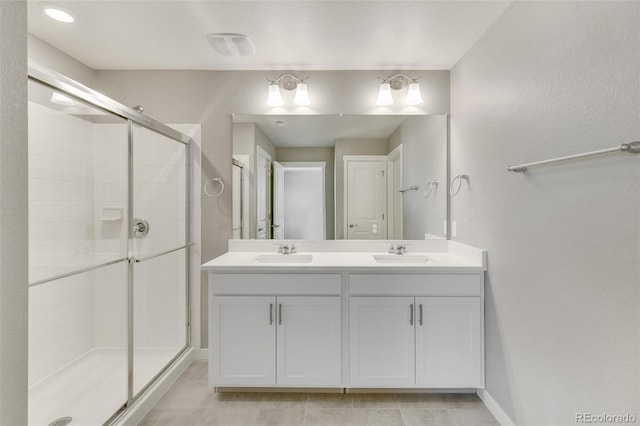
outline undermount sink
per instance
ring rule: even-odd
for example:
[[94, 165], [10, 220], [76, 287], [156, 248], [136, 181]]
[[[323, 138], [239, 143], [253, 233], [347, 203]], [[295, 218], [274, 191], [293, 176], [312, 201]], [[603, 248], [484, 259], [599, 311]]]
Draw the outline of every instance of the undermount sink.
[[421, 254], [404, 254], [400, 255], [394, 254], [383, 254], [381, 255], [373, 255], [376, 262], [383, 263], [416, 263], [421, 264], [427, 263], [432, 261], [426, 256]]
[[256, 261], [259, 263], [308, 263], [312, 261], [314, 255], [308, 254], [263, 254], [256, 256]]

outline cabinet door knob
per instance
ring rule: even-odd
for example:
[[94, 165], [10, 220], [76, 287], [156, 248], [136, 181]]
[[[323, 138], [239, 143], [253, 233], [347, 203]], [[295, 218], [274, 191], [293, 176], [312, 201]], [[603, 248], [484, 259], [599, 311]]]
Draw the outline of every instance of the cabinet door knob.
[[412, 325], [413, 327], [414, 321], [414, 304], [410, 304], [410, 325]]
[[356, 224], [349, 224], [350, 229], [351, 228], [359, 226]]

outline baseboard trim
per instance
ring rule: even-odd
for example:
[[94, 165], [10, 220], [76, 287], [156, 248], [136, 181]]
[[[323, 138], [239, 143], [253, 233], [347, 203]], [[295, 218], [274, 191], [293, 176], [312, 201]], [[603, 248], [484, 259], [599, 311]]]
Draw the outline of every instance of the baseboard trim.
[[515, 424], [511, 419], [495, 400], [490, 394], [489, 392], [484, 389], [478, 389], [477, 394], [483, 402], [487, 408], [500, 424], [502, 426], [514, 426]]
[[197, 348], [199, 349], [194, 349], [194, 360], [208, 360], [208, 354], [209, 352], [208, 348]]

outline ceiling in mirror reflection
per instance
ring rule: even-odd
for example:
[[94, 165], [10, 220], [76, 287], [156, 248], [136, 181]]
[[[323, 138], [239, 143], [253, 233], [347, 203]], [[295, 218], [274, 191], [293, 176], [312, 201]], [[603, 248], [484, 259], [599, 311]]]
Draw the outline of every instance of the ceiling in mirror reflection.
[[276, 147], [334, 147], [336, 139], [388, 139], [399, 126], [406, 120], [407, 116], [401, 115], [360, 115], [338, 114], [316, 115], [244, 115], [234, 114], [233, 123], [255, 123]]

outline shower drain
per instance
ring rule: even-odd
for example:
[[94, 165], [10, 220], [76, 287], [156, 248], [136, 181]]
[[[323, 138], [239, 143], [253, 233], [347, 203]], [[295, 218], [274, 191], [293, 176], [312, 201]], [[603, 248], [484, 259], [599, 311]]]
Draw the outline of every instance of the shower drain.
[[63, 417], [56, 419], [50, 423], [49, 424], [48, 426], [65, 426], [71, 423], [72, 419], [72, 417], [68, 416], [64, 417]]

